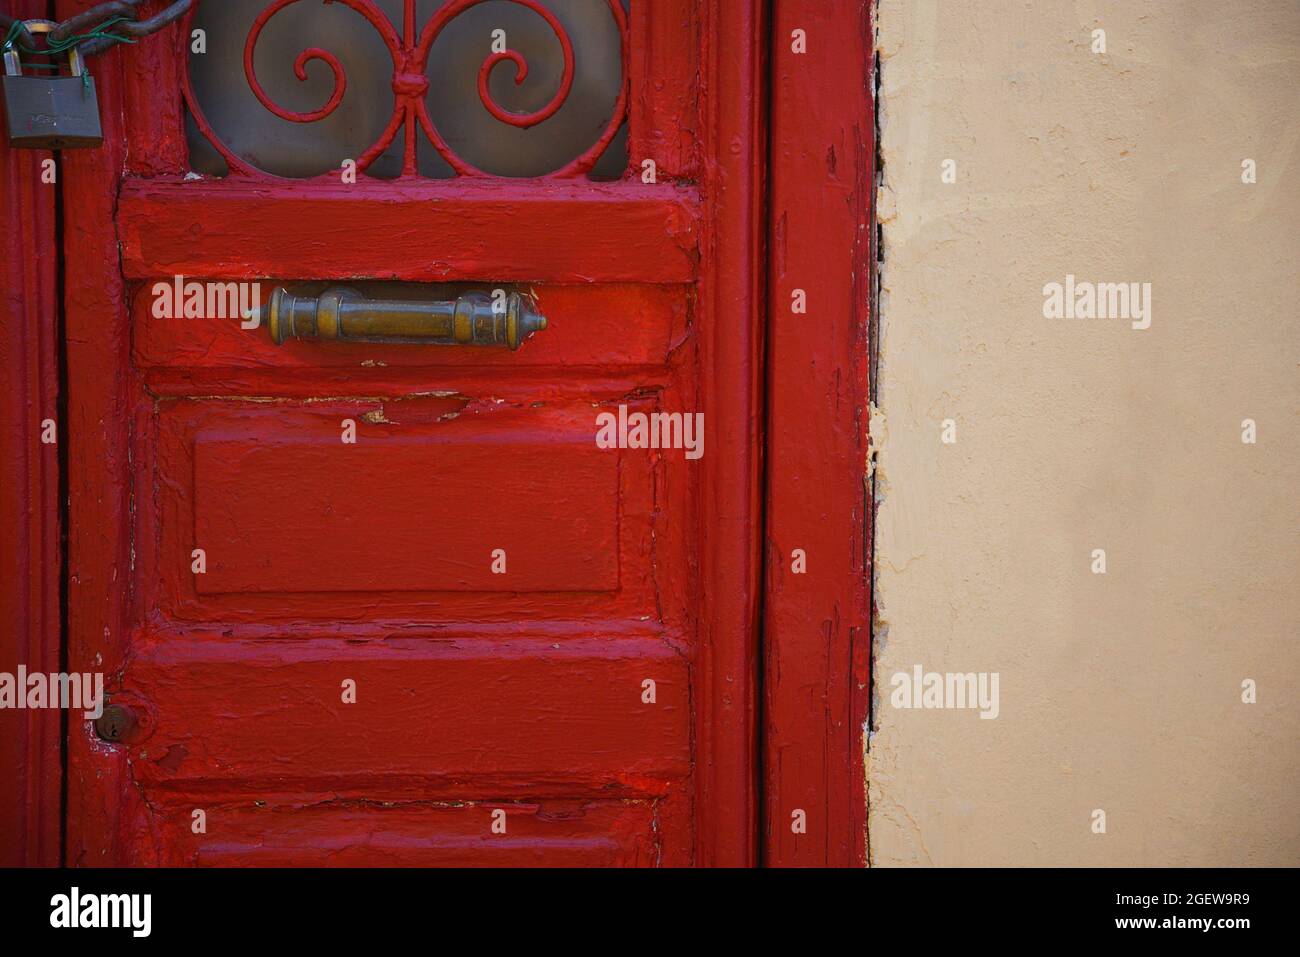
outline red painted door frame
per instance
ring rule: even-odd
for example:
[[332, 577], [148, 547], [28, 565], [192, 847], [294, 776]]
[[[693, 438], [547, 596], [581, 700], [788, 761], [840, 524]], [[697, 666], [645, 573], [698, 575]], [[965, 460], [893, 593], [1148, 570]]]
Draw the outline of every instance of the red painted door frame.
[[[869, 714], [871, 490], [868, 469], [869, 337], [875, 259], [872, 214], [875, 172], [872, 6], [869, 0], [822, 4], [774, 0], [772, 13], [767, 372], [767, 427], [764, 646], [764, 860], [770, 866], [863, 866], [867, 860], [864, 737]], [[800, 35], [807, 52], [795, 52]]]
[[[59, 444], [42, 441], [43, 421], [58, 421], [58, 247], [55, 233], [57, 184], [49, 180], [52, 152], [13, 149], [0, 141], [0, 185], [4, 198], [0, 268], [0, 611], [0, 671], [13, 675], [20, 664], [33, 673], [59, 671], [60, 641]], [[0, 710], [0, 807], [10, 809], [0, 821], [0, 866], [57, 865], [60, 856], [61, 714], [50, 710]], [[0, 9], [25, 19], [45, 17], [46, 0], [12, 0]]]

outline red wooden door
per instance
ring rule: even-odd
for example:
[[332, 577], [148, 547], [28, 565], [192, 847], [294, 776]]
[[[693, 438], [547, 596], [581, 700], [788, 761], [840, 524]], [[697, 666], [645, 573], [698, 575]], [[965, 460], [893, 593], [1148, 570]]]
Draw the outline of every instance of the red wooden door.
[[[370, 0], [342, 0], [388, 53], [393, 113], [378, 140], [356, 154], [356, 183], [338, 170], [303, 179], [274, 176], [274, 144], [253, 160], [229, 144], [241, 131], [215, 127], [191, 76], [195, 21], [95, 60], [106, 145], [64, 156], [69, 472], [69, 669], [104, 672], [111, 703], [125, 709], [117, 742], [77, 719], [69, 729], [67, 859], [71, 865], [478, 864], [671, 865], [755, 862], [754, 691], [758, 565], [760, 194], [764, 29], [757, 0], [601, 3], [617, 29], [618, 99], [609, 118], [557, 173], [521, 178], [481, 173], [443, 136], [426, 106], [429, 50], [476, 2], [399, 3], [395, 18]], [[186, 318], [156, 304], [175, 281], [255, 283], [263, 300], [280, 287], [310, 298], [343, 283], [373, 301], [443, 300], [498, 289], [532, 296], [548, 323], [517, 348], [274, 337], [234, 319]], [[597, 443], [601, 414], [703, 413], [703, 450]], [[301, 64], [333, 70], [338, 93], [360, 82], [308, 35], [297, 38]], [[599, 182], [586, 174], [625, 122], [628, 161], [617, 179]], [[292, 0], [279, 0], [255, 24], [228, 22], [251, 52]], [[193, 174], [196, 135], [223, 157], [225, 176]], [[283, 106], [267, 95], [262, 105], [308, 127], [329, 104]], [[482, 85], [511, 68], [481, 35]], [[561, 2], [513, 4], [550, 25]], [[507, 126], [523, 126], [486, 90], [481, 105]], [[442, 179], [423, 172], [430, 149], [451, 169]], [[395, 176], [367, 175], [383, 157], [396, 158]], [[225, 41], [199, 0], [210, 44]], [[60, 19], [90, 4], [60, 0]], [[228, 80], [251, 85], [261, 63]]]

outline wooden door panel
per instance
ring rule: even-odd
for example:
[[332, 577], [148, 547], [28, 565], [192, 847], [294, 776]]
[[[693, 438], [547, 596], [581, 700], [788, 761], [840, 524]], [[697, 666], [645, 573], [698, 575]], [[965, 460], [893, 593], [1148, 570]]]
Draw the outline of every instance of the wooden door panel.
[[[534, 628], [529, 636], [492, 639], [477, 637], [393, 637], [364, 641], [319, 634], [312, 637], [237, 639], [164, 631], [141, 636], [131, 683], [150, 692], [134, 709], [142, 714], [139, 733], [129, 741], [134, 753], [133, 776], [142, 789], [194, 793], [239, 791], [251, 796], [296, 788], [375, 795], [415, 792], [484, 799], [507, 793], [559, 796], [589, 793], [662, 794], [689, 775], [689, 685], [686, 661], [656, 637], [588, 638]], [[344, 680], [356, 682], [356, 704], [341, 706]], [[644, 680], [656, 681], [656, 705], [642, 702]]]
[[175, 275], [236, 274], [252, 277], [281, 275], [335, 279], [369, 278], [432, 282], [461, 280], [686, 283], [696, 278], [701, 211], [697, 190], [688, 185], [546, 181], [414, 182], [267, 181], [249, 185], [235, 181], [199, 182], [145, 180], [125, 183], [118, 212], [123, 272], [131, 280]]
[[618, 590], [618, 458], [594, 447], [584, 421], [555, 422], [560, 416], [531, 415], [514, 427], [480, 420], [475, 432], [358, 416], [361, 435], [355, 446], [341, 455], [339, 419], [312, 414], [307, 424], [277, 408], [194, 436], [194, 542], [208, 550], [207, 573], [194, 577], [198, 594], [403, 591], [608, 592]]
[[[502, 621], [561, 618], [655, 621], [674, 630], [686, 629], [684, 613], [664, 596], [682, 591], [687, 546], [669, 515], [689, 515], [687, 462], [679, 452], [599, 449], [594, 441], [596, 415], [618, 408], [592, 399], [508, 401], [459, 395], [389, 400], [160, 400], [140, 424], [140, 460], [150, 465], [137, 482], [137, 496], [156, 507], [138, 511], [137, 558], [143, 575], [140, 614], [171, 620], [240, 623], [328, 620], [391, 622], [406, 619], [410, 627], [439, 626], [451, 621]], [[674, 402], [674, 394], [653, 392], [623, 400], [628, 410], [649, 412]], [[356, 445], [341, 443], [345, 420], [357, 427]], [[505, 574], [493, 573], [494, 549], [504, 549]], [[195, 548], [204, 550], [205, 573], [193, 573]]]
[[[476, 866], [523, 867], [648, 867], [660, 863], [664, 849], [657, 818], [660, 802], [650, 800], [520, 803], [484, 803], [394, 802], [382, 807], [333, 798], [314, 804], [303, 800], [266, 807], [221, 804], [204, 807], [213, 830], [222, 833], [217, 841], [191, 833], [188, 809], [180, 808], [156, 836], [159, 866], [221, 866], [463, 867]], [[494, 810], [504, 810], [507, 832], [496, 837], [484, 833]]]

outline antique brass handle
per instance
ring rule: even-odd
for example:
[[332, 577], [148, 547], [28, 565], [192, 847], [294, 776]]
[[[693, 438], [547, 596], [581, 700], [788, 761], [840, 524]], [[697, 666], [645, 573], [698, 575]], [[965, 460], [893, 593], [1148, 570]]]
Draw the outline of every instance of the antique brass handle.
[[278, 345], [291, 338], [337, 339], [342, 341], [489, 346], [504, 345], [515, 351], [530, 334], [546, 328], [547, 319], [538, 313], [531, 298], [512, 291], [500, 304], [484, 293], [470, 293], [453, 300], [433, 301], [369, 300], [353, 289], [342, 287], [328, 289], [317, 296], [298, 296], [281, 287], [275, 289], [266, 309], [266, 320], [273, 341]]

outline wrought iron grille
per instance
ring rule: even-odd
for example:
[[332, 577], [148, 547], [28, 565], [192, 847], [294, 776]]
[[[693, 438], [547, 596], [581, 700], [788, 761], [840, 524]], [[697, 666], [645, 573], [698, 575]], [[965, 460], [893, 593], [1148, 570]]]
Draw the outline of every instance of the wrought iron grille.
[[[625, 125], [629, 99], [629, 36], [626, 0], [279, 0], [201, 0], [185, 18], [185, 34], [192, 44], [183, 90], [190, 117], [191, 166], [200, 172], [222, 175], [308, 177], [332, 173], [352, 159], [359, 173], [385, 178], [523, 176], [618, 178], [626, 167]], [[206, 51], [195, 52], [194, 30], [202, 30]]]

